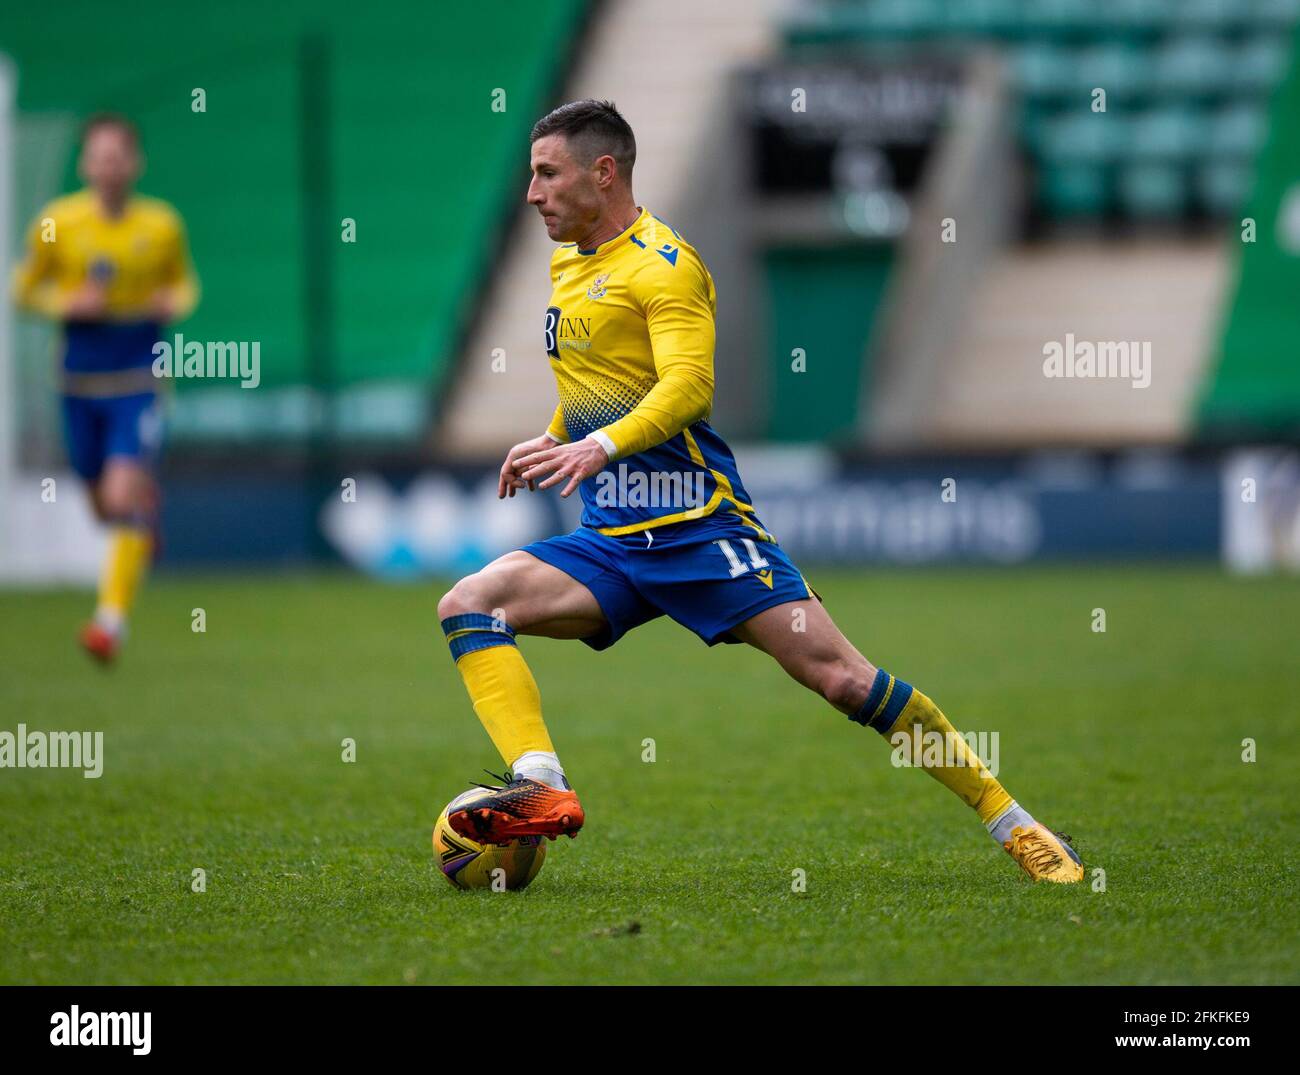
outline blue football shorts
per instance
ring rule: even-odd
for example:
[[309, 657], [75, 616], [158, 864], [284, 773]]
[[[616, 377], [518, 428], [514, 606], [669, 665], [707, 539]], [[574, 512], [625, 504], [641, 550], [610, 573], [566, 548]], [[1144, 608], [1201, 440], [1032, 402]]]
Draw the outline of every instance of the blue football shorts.
[[698, 635], [708, 645], [740, 642], [730, 632], [735, 627], [768, 608], [785, 603], [817, 597], [783, 549], [760, 527], [747, 525], [737, 513], [725, 512], [612, 538], [586, 526], [567, 534], [526, 545], [522, 550], [568, 574], [591, 591], [609, 623], [607, 628], [583, 641], [598, 651], [610, 647], [629, 630], [665, 614]]
[[101, 474], [109, 457], [127, 458], [144, 467], [151, 468], [155, 465], [161, 444], [162, 430], [161, 410], [157, 393], [147, 392], [124, 396], [97, 398], [63, 395], [62, 401], [65, 435], [69, 462], [75, 472], [85, 481], [95, 481]]

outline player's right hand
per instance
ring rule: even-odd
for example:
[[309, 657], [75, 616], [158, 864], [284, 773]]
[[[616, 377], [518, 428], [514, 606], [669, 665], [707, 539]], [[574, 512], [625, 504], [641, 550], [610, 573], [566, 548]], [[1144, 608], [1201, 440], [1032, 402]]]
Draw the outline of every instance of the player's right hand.
[[548, 447], [553, 447], [556, 442], [544, 434], [530, 440], [517, 444], [510, 449], [500, 471], [498, 487], [498, 498], [513, 497], [517, 489], [526, 487], [531, 491], [535, 491], [535, 482], [521, 479], [515, 468], [515, 462], [521, 458]]
[[107, 309], [107, 298], [105, 290], [102, 285], [92, 282], [87, 282], [71, 295], [65, 303], [63, 313], [65, 320], [86, 321], [97, 320], [103, 317]]

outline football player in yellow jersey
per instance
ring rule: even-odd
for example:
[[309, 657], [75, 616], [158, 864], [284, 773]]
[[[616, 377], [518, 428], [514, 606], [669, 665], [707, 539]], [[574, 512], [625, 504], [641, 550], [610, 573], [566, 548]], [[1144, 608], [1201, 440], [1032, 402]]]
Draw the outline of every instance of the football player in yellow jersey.
[[674, 230], [635, 201], [630, 184], [636, 151], [632, 130], [610, 102], [586, 100], [560, 106], [533, 127], [529, 195], [557, 249], [551, 264], [552, 294], [543, 325], [544, 345], [557, 381], [560, 403], [547, 431], [510, 449], [499, 474], [499, 496], [558, 486], [564, 498], [578, 491], [585, 505], [579, 529], [508, 554], [457, 583], [438, 604], [442, 625], [473, 706], [509, 768], [500, 787], [488, 787], [448, 816], [452, 827], [471, 840], [502, 843], [523, 835], [575, 835], [585, 818], [543, 722], [538, 688], [515, 642], [518, 634], [580, 640], [600, 651], [629, 630], [665, 613], [709, 643], [745, 643], [773, 657], [789, 674], [859, 724], [878, 731], [975, 810], [989, 832], [1035, 881], [1078, 882], [1084, 870], [1068, 839], [1040, 824], [1014, 801], [927, 695], [871, 664], [838, 630], [816, 595], [757, 516], [727, 446], [707, 422], [713, 399], [714, 283], [699, 256]]
[[92, 117], [84, 127], [79, 169], [87, 188], [47, 204], [31, 227], [25, 258], [16, 270], [13, 288], [17, 304], [63, 325], [61, 384], [64, 424], [70, 464], [87, 485], [95, 514], [111, 531], [94, 618], [81, 630], [81, 644], [91, 655], [104, 662], [112, 661], [124, 636], [126, 618], [154, 551], [159, 496], [152, 472], [162, 436], [157, 383], [151, 368], [162, 326], [190, 315], [198, 297], [181, 218], [166, 202], [133, 194], [142, 166], [137, 130], [125, 117], [105, 114]]

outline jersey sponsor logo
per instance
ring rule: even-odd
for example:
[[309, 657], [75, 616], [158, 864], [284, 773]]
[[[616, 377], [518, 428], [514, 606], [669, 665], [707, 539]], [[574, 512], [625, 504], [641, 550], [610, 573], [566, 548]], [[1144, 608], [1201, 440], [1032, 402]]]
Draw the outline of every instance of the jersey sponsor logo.
[[544, 336], [546, 353], [557, 360], [560, 358], [558, 348], [558, 329], [561, 312], [559, 307], [551, 306], [546, 309]]
[[559, 307], [552, 306], [547, 308], [544, 329], [544, 339], [546, 354], [557, 360], [561, 359], [561, 350], [588, 350], [591, 346], [592, 321], [591, 317], [564, 317]]

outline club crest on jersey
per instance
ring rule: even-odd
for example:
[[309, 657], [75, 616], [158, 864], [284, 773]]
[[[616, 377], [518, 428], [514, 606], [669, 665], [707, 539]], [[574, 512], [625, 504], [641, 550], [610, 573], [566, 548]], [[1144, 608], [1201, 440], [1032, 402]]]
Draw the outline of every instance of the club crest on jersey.
[[89, 277], [97, 283], [106, 284], [111, 283], [116, 275], [116, 266], [110, 258], [103, 256], [97, 256], [91, 261], [87, 271]]
[[591, 286], [587, 291], [587, 297], [594, 300], [597, 300], [604, 297], [608, 290], [606, 285], [611, 273], [605, 273], [597, 276]]

